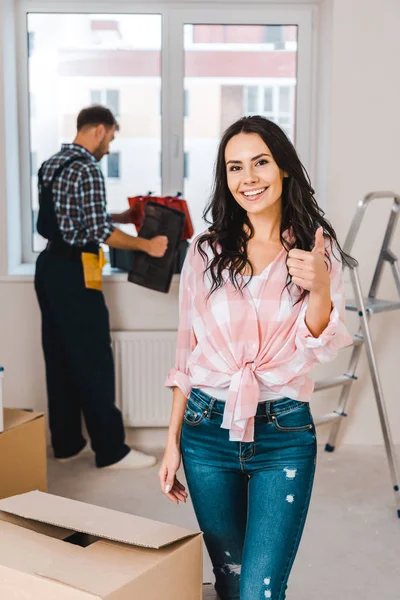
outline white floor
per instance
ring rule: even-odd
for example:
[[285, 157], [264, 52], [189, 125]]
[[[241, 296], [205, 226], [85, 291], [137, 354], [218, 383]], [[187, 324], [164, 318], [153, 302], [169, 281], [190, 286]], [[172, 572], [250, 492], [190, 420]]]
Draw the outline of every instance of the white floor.
[[[287, 600], [400, 600], [400, 521], [397, 517], [387, 463], [383, 447], [364, 447], [342, 446], [333, 454], [327, 454], [320, 448], [316, 482], [308, 522], [289, 584]], [[167, 522], [175, 523], [188, 528], [197, 529], [195, 517], [190, 503], [177, 507], [168, 501], [159, 491], [156, 468], [134, 472], [107, 472], [94, 468], [92, 455], [88, 454], [68, 465], [61, 465], [49, 459], [49, 492]], [[204, 582], [212, 582], [213, 578], [209, 559], [205, 555]], [[216, 598], [208, 585], [203, 598]]]

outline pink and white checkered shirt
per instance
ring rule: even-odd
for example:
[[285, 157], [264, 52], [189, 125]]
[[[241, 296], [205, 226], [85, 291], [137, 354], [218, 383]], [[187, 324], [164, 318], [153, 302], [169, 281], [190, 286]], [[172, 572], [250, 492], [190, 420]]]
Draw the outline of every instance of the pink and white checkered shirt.
[[[189, 249], [181, 274], [179, 300], [180, 313], [175, 366], [169, 373], [165, 385], [169, 387], [178, 386], [188, 398], [193, 387], [229, 388], [223, 419], [222, 427], [230, 430], [230, 440], [249, 442], [254, 440], [254, 418], [260, 396], [259, 382], [275, 393], [302, 401], [309, 401], [315, 384], [307, 374], [315, 364], [334, 360], [340, 348], [352, 344], [352, 339], [345, 326], [345, 305], [341, 262], [331, 253], [331, 289], [332, 309], [328, 326], [318, 338], [314, 338], [304, 320], [309, 297], [295, 305], [295, 285], [291, 289], [292, 297], [285, 286], [287, 275], [286, 259], [288, 255], [284, 249], [264, 270], [253, 289], [253, 295], [245, 288], [242, 295], [229, 280], [227, 270], [224, 275], [224, 285], [207, 298], [211, 285], [209, 274], [204, 275], [205, 263], [195, 247], [196, 238]], [[212, 257], [211, 249], [204, 247], [208, 256]]]

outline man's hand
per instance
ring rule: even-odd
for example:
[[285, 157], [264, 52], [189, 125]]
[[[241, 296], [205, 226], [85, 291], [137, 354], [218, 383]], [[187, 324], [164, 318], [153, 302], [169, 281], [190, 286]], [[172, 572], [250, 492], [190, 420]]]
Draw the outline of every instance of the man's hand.
[[132, 236], [123, 232], [118, 229], [114, 229], [111, 235], [105, 241], [106, 244], [114, 248], [128, 250], [144, 252], [153, 257], [160, 258], [164, 256], [168, 246], [168, 238], [165, 236], [157, 236], [151, 239], [148, 239], [137, 236]]
[[144, 250], [148, 255], [156, 258], [160, 258], [164, 256], [166, 252], [168, 245], [168, 238], [165, 236], [157, 236], [149, 240], [146, 240], [146, 244]]
[[114, 213], [111, 215], [113, 223], [124, 224], [131, 224], [136, 215], [137, 211], [137, 206], [133, 206], [121, 213]]

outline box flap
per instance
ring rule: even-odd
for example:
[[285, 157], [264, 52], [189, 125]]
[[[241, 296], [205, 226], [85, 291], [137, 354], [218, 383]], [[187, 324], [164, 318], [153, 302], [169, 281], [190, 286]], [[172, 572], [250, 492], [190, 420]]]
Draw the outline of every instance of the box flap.
[[43, 416], [43, 413], [34, 412], [15, 409], [10, 409], [4, 408], [4, 431], [3, 433]]
[[6, 512], [0, 511], [0, 524], [6, 522], [28, 530], [43, 534], [54, 539], [64, 540], [75, 533], [73, 530], [70, 530], [56, 526], [41, 522], [23, 518]]
[[[134, 564], [133, 568], [121, 567], [117, 564], [108, 565], [107, 555], [102, 557], [92, 556], [87, 550], [97, 545], [96, 543], [88, 548], [82, 548], [23, 528], [6, 522], [0, 522], [0, 568], [5, 567], [20, 575], [28, 575], [32, 577], [31, 586], [37, 578], [45, 580], [49, 583], [58, 583], [68, 586], [71, 590], [69, 598], [82, 598], [76, 593], [79, 589], [102, 598], [125, 585], [135, 576], [138, 570]], [[59, 588], [47, 587], [50, 593], [45, 597], [54, 600], [59, 598]], [[129, 554], [133, 552], [153, 552], [157, 555], [157, 551], [124, 546]], [[21, 598], [20, 589], [16, 587], [14, 598]], [[3, 600], [2, 578], [0, 574], [0, 595]], [[28, 597], [43, 600], [42, 594], [32, 595]], [[114, 542], [101, 541], [97, 544], [110, 545]]]
[[196, 532], [190, 531], [177, 526], [171, 525], [80, 502], [41, 492], [36, 491], [0, 500], [0, 511], [16, 515], [24, 518], [42, 522], [102, 538], [133, 545], [157, 549], [177, 541], [197, 534]]

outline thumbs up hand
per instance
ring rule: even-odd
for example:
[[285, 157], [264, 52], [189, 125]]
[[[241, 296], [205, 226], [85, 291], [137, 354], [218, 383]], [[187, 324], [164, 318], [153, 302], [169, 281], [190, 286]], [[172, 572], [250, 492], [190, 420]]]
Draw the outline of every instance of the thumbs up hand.
[[316, 230], [315, 235], [315, 241], [313, 250], [311, 252], [314, 254], [318, 254], [322, 256], [324, 259], [325, 255], [325, 245], [324, 240], [323, 229], [324, 228], [320, 227]]
[[290, 250], [288, 254], [287, 265], [290, 274], [292, 278], [292, 282], [305, 290], [325, 295], [330, 292], [330, 279], [325, 262], [325, 245], [323, 232], [323, 228], [319, 227], [316, 231], [314, 248], [310, 251], [295, 249]]

